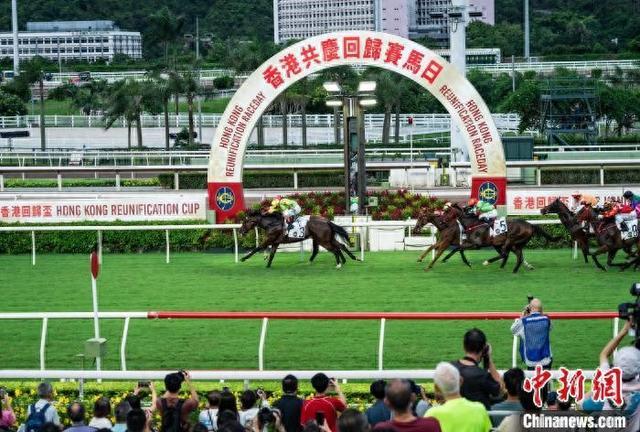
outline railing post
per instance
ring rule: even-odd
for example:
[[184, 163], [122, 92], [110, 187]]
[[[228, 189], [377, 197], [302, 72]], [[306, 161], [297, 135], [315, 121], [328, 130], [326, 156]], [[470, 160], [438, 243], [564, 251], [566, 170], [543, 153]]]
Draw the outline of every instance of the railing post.
[[256, 248], [259, 247], [259, 232], [257, 227], [254, 228], [255, 234], [255, 244]]
[[364, 262], [364, 248], [365, 242], [368, 238], [368, 233], [369, 227], [367, 226], [363, 226], [362, 228], [361, 226], [360, 237], [360, 260]]
[[264, 349], [267, 330], [268, 323], [269, 319], [267, 318], [263, 318], [259, 343], [258, 362], [258, 367], [259, 371], [264, 371]]
[[60, 172], [57, 172], [57, 183], [58, 191], [62, 191], [62, 176]]
[[517, 362], [518, 342], [518, 336], [514, 335], [513, 339], [512, 354], [512, 368], [514, 368], [517, 366]]
[[44, 318], [43, 318], [41, 334], [40, 349], [40, 368], [41, 370], [45, 370], [45, 359], [46, 343], [48, 323], [48, 318], [46, 317]]
[[0, 192], [4, 192], [4, 175], [2, 174], [0, 174]]
[[578, 242], [576, 241], [574, 241], [573, 250], [573, 254], [572, 252], [573, 258], [575, 261], [578, 257]]
[[121, 365], [121, 371], [127, 371], [126, 364], [126, 346], [128, 334], [129, 325], [130, 321], [130, 317], [126, 317], [125, 319], [122, 337], [120, 349]]
[[101, 265], [102, 263], [102, 232], [103, 231], [99, 230], [97, 232], [97, 246], [98, 260]]
[[385, 332], [386, 320], [385, 318], [381, 318], [380, 323], [379, 341], [378, 352], [378, 370], [382, 371], [383, 369], [383, 360], [384, 346]]
[[602, 164], [600, 167], [600, 184], [602, 187], [605, 183], [604, 171], [604, 167]]
[[35, 266], [36, 264], [36, 248], [35, 231], [32, 230], [31, 232], [32, 242], [32, 266]]
[[239, 261], [239, 251], [238, 238], [237, 229], [233, 227], [234, 246], [235, 263], [238, 263]]
[[117, 191], [119, 191], [121, 190], [120, 173], [118, 172], [116, 172], [116, 176], [115, 178], [116, 184], [115, 186]]
[[541, 186], [541, 168], [540, 166], [536, 166], [536, 182], [537, 186]]
[[298, 188], [298, 173], [295, 169], [293, 172], [293, 181], [294, 187], [293, 185], [294, 190], [297, 190]]
[[170, 241], [169, 230], [167, 229], [165, 230], [166, 250], [166, 263], [169, 264], [170, 262]]
[[179, 190], [179, 174], [180, 173], [176, 172], [174, 174], [174, 190]]

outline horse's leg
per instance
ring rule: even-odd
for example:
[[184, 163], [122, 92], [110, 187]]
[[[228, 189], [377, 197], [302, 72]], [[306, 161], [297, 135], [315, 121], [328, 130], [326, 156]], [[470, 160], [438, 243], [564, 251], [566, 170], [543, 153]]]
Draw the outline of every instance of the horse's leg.
[[471, 266], [464, 253], [464, 249], [460, 249], [460, 252], [461, 258], [464, 264], [466, 264], [470, 269], [471, 267]]
[[313, 262], [319, 251], [319, 247], [318, 244], [315, 239], [314, 239], [312, 243], [312, 252], [309, 262]]
[[519, 269], [523, 262], [523, 258], [522, 249], [518, 247], [514, 247], [513, 251], [517, 258], [516, 266], [514, 267], [513, 274], [517, 273]]
[[597, 260], [597, 256], [607, 251], [608, 251], [608, 247], [605, 245], [599, 247], [596, 251], [590, 254], [592, 258], [592, 259], [598, 268], [606, 272], [606, 268], [602, 266], [598, 259]]
[[617, 250], [611, 250], [608, 252], [607, 261], [607, 265], [611, 267], [621, 267], [625, 265], [622, 263], [613, 263], [613, 259], [614, 259], [617, 253]]
[[439, 248], [437, 251], [435, 256], [428, 266], [424, 269], [424, 271], [428, 271], [433, 268], [433, 267], [436, 262], [444, 252], [447, 249], [445, 248]]
[[356, 257], [342, 242], [338, 242], [339, 248], [347, 254], [351, 259], [355, 261], [359, 261], [359, 258]]
[[272, 262], [276, 253], [279, 243], [276, 243], [271, 246], [271, 250], [268, 261], [267, 262], [267, 268], [271, 267]]
[[241, 258], [241, 261], [244, 262], [256, 253], [262, 250], [263, 250], [269, 246], [269, 244], [268, 240], [264, 240], [259, 246], [254, 248], [247, 254]]
[[498, 255], [489, 259], [484, 261], [482, 265], [487, 266], [492, 263], [499, 260], [504, 258], [501, 250], [498, 246], [494, 246], [494, 248], [498, 254]]
[[583, 238], [578, 242], [582, 252], [585, 263], [586, 264], [588, 264], [589, 247], [588, 243], [588, 239], [584, 238]]
[[438, 243], [436, 243], [431, 245], [419, 256], [417, 262], [422, 262], [426, 255], [438, 245]]
[[459, 251], [463, 251], [462, 250], [460, 246], [456, 246], [443, 258], [442, 262], [445, 263], [451, 257], [456, 253]]
[[341, 257], [340, 256], [340, 252], [339, 248], [332, 247], [330, 251], [334, 254], [336, 261], [336, 268], [339, 269], [342, 267]]

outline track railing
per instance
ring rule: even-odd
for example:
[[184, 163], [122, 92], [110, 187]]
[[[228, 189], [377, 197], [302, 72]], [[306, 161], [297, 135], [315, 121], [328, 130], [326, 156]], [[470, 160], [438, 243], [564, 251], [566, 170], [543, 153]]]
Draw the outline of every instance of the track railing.
[[[49, 320], [80, 319], [94, 319], [94, 312], [16, 312], [0, 313], [0, 320], [42, 320], [42, 327], [40, 343], [40, 370], [0, 370], [0, 378], [29, 378], [33, 379], [56, 378], [119, 379], [159, 379], [164, 377], [165, 371], [127, 371], [126, 358], [127, 339], [131, 319], [142, 319], [247, 320], [262, 320], [258, 347], [258, 363], [256, 371], [202, 371], [194, 372], [194, 379], [282, 379], [283, 371], [265, 371], [264, 366], [265, 357], [264, 352], [269, 320], [362, 320], [379, 322], [378, 365], [377, 371], [338, 371], [332, 372], [336, 378], [367, 379], [379, 377], [390, 378], [412, 377], [429, 379], [433, 378], [433, 370], [384, 370], [385, 325], [388, 320], [422, 321], [429, 320], [513, 320], [521, 316], [519, 312], [198, 312], [176, 311], [149, 311], [147, 312], [99, 312], [98, 317], [102, 319], [124, 319], [124, 324], [120, 348], [120, 371], [46, 370], [46, 347], [48, 324]], [[614, 312], [581, 311], [583, 312], [552, 312], [547, 315], [554, 320], [613, 320], [613, 333], [617, 335], [619, 324], [618, 314]], [[512, 366], [517, 366], [517, 351], [518, 337], [513, 337]], [[310, 371], [295, 371], [298, 378], [311, 378]]]

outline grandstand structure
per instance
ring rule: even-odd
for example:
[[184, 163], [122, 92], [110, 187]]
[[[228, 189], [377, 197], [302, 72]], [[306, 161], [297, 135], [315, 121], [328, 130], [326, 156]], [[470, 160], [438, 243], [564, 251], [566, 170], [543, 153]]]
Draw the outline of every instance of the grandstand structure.
[[595, 109], [597, 102], [596, 83], [593, 79], [580, 78], [576, 79], [563, 79], [547, 80], [540, 97], [541, 109], [541, 132], [545, 135], [549, 145], [567, 145], [566, 136], [577, 135], [583, 137], [586, 142], [591, 145], [596, 143], [598, 133]]

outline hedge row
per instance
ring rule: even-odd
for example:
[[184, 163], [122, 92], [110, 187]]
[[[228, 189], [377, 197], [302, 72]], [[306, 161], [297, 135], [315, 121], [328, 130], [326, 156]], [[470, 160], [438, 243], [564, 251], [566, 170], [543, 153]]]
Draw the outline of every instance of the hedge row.
[[[243, 184], [245, 188], [291, 188], [294, 186], [293, 175], [292, 171], [275, 171], [267, 172], [245, 171], [243, 179]], [[306, 171], [298, 174], [298, 187], [305, 188], [340, 186], [344, 184], [344, 174], [340, 171]], [[180, 189], [206, 189], [207, 185], [207, 174], [193, 173], [180, 174]], [[174, 188], [174, 178], [173, 174], [159, 174], [159, 183], [162, 187], [170, 189]]]
[[[122, 253], [134, 253], [164, 251], [166, 246], [164, 230], [156, 231], [103, 231], [102, 236], [103, 252]], [[174, 230], [170, 232], [171, 250], [176, 251], [213, 251], [221, 249], [232, 249], [234, 245], [232, 233], [226, 230], [190, 229], [192, 230]], [[52, 232], [36, 232], [36, 244], [38, 252], [65, 253], [90, 253], [97, 243], [97, 234], [93, 231], [52, 231]], [[0, 232], [0, 253], [17, 254], [31, 252], [31, 232]], [[152, 222], [112, 222], [104, 223], [88, 222], [60, 224], [65, 226], [100, 225], [164, 225], [164, 221]], [[252, 232], [240, 238], [242, 248], [249, 248], [255, 246], [255, 236]], [[171, 224], [203, 224], [205, 221], [197, 220], [195, 221], [176, 221]], [[2, 226], [31, 226], [31, 224], [2, 224]]]
[[[543, 170], [541, 174], [541, 179], [543, 184], [599, 184], [600, 180], [600, 173], [598, 169], [577, 169], [567, 171]], [[640, 182], [640, 169], [605, 169], [604, 174], [605, 184], [628, 184]]]
[[[5, 188], [57, 188], [58, 184], [56, 179], [17, 179], [11, 178], [5, 180]], [[116, 187], [115, 179], [62, 179], [62, 187]], [[151, 178], [121, 179], [121, 187], [149, 187], [160, 186], [159, 178], [153, 177]]]

